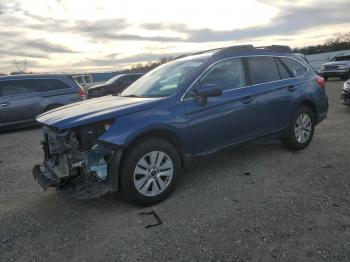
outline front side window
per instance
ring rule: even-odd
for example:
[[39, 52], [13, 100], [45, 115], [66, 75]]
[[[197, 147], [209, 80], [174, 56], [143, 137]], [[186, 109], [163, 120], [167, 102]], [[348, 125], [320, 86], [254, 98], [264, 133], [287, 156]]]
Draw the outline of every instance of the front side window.
[[12, 80], [10, 81], [0, 81], [0, 92], [1, 96], [9, 96], [18, 95], [35, 92], [35, 88], [30, 80]]
[[285, 64], [294, 77], [302, 76], [303, 75], [307, 72], [307, 68], [299, 62], [296, 61], [296, 60], [286, 57], [280, 57], [281, 61]]
[[253, 84], [258, 84], [280, 80], [280, 77], [278, 69], [275, 61], [273, 57], [266, 56], [258, 56], [256, 57], [248, 57], [247, 60], [249, 70], [252, 83]]
[[198, 85], [213, 84], [217, 85], [223, 90], [221, 91], [236, 89], [245, 86], [246, 82], [244, 70], [241, 60], [242, 59], [236, 58], [221, 62], [213, 66], [209, 72], [199, 81]]
[[132, 84], [122, 92], [121, 96], [142, 97], [164, 97], [169, 96], [177, 92], [188, 79], [193, 76], [193, 75], [203, 63], [201, 59], [191, 60], [177, 60], [169, 62], [154, 69]]

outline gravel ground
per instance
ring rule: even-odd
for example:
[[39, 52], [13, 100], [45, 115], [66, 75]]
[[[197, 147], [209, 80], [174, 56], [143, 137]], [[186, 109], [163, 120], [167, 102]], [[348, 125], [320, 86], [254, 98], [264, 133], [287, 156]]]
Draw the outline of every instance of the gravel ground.
[[[95, 200], [77, 201], [69, 200], [52, 188], [44, 192], [33, 180], [31, 173], [32, 166], [42, 160], [42, 153], [40, 145], [41, 130], [37, 128], [0, 134], [0, 261], [7, 261], [163, 261], [167, 260], [184, 261], [318, 261], [350, 261], [350, 167], [349, 163], [350, 149], [350, 108], [341, 105], [339, 99], [342, 86], [341, 81], [328, 81], [327, 87], [330, 103], [329, 117], [317, 127], [313, 142], [306, 150], [298, 152], [287, 151], [277, 141], [253, 143], [194, 160], [185, 172], [176, 190], [169, 199], [153, 207], [145, 208], [134, 207], [122, 201], [120, 194], [111, 194]], [[145, 230], [145, 225], [156, 222], [154, 218], [147, 216], [139, 216], [138, 212], [151, 210], [154, 208], [164, 224]]]

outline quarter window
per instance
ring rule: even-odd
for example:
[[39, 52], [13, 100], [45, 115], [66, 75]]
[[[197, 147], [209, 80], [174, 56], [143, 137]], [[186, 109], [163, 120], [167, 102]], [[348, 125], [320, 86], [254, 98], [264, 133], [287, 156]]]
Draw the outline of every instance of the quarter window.
[[217, 64], [201, 79], [199, 83], [200, 85], [209, 84], [215, 84], [221, 87], [223, 91], [228, 90], [236, 89], [245, 86], [246, 82], [244, 70], [241, 60], [239, 58], [227, 60]]
[[306, 73], [307, 69], [305, 66], [293, 59], [285, 57], [280, 57], [281, 61], [286, 65], [291, 73], [292, 73], [293, 77], [296, 77], [304, 75]]
[[280, 76], [277, 67], [276, 63], [273, 57], [264, 56], [260, 56], [258, 57], [248, 57], [247, 60], [248, 65], [252, 84], [259, 84], [273, 81], [280, 80]]

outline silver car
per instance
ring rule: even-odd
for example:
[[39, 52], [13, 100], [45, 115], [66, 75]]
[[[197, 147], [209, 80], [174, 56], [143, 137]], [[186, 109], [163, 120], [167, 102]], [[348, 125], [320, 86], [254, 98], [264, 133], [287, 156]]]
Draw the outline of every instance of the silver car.
[[61, 106], [80, 101], [85, 99], [85, 91], [74, 80], [71, 75], [59, 74], [52, 74], [48, 75], [26, 75], [8, 76], [0, 77], [0, 129], [7, 127], [36, 124], [35, 117], [44, 112]]

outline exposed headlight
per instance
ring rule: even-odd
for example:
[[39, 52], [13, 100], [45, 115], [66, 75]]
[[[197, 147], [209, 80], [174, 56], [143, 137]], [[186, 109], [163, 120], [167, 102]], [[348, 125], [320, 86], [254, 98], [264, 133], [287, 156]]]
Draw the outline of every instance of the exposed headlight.
[[325, 65], [322, 65], [321, 67], [322, 71], [325, 67]]

